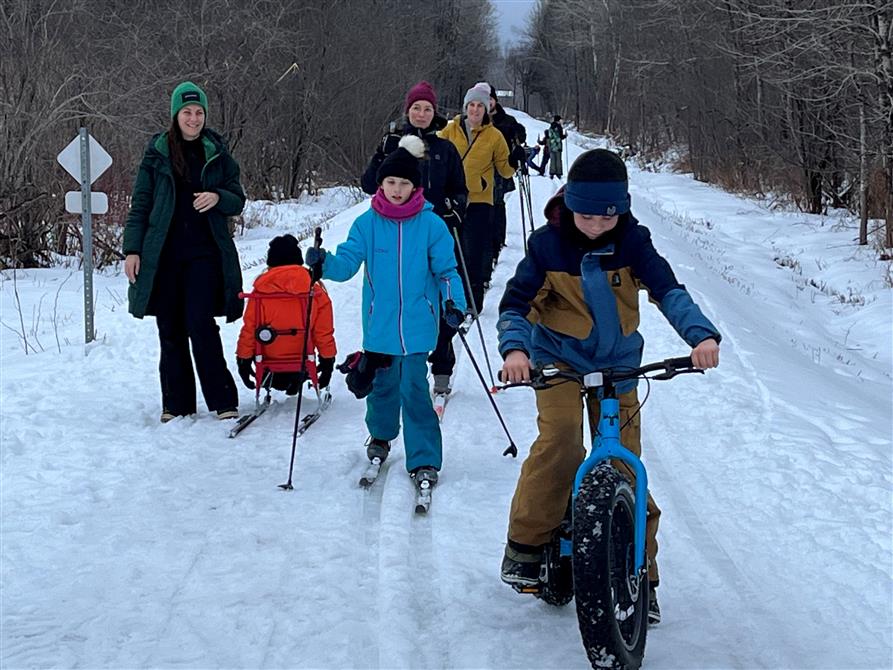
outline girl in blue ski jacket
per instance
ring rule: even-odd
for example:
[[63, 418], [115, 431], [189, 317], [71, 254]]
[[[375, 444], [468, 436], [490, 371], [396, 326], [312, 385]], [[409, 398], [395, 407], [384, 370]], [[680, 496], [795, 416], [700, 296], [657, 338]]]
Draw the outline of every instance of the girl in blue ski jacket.
[[322, 262], [322, 278], [346, 282], [364, 265], [362, 325], [364, 354], [369, 365], [377, 368], [367, 400], [366, 423], [371, 437], [367, 444], [367, 456], [385, 461], [390, 449], [390, 441], [398, 436], [402, 409], [407, 469], [415, 479], [435, 483], [442, 464], [442, 437], [427, 383], [427, 356], [436, 344], [442, 303], [446, 320], [455, 328], [465, 319], [464, 289], [456, 269], [453, 240], [444, 221], [434, 213], [431, 204], [424, 200], [418, 159], [424, 157], [425, 145], [419, 138], [409, 134], [400, 140], [398, 148], [386, 157], [376, 173], [380, 187], [372, 199], [370, 209], [355, 220], [344, 243], [340, 244], [335, 253], [312, 249], [305, 255], [309, 266]]

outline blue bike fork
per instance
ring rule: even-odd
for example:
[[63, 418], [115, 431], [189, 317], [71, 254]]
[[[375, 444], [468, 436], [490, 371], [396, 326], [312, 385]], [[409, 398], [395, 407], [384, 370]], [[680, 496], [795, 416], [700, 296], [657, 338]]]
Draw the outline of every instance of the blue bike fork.
[[640, 459], [620, 443], [620, 406], [618, 398], [603, 398], [600, 402], [601, 415], [598, 426], [598, 434], [595, 438], [592, 451], [577, 470], [573, 490], [573, 498], [575, 502], [582, 482], [586, 475], [601, 463], [610, 459], [617, 459], [627, 464], [635, 472], [635, 532], [634, 536], [635, 566], [634, 575], [640, 575], [645, 565], [645, 532], [647, 516], [647, 473]]

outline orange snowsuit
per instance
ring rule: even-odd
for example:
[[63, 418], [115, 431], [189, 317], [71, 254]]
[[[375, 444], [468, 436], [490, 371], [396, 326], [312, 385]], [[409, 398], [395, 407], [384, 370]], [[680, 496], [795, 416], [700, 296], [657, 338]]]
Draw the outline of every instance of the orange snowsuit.
[[[277, 330], [299, 328], [303, 326], [306, 313], [295, 313], [295, 303], [289, 300], [268, 300], [263, 303], [263, 324], [256, 323], [255, 301], [248, 299], [244, 313], [243, 324], [237, 343], [237, 358], [252, 358], [255, 353], [255, 331], [259, 325], [267, 325]], [[331, 301], [322, 283], [317, 281], [311, 311], [311, 339], [320, 357], [333, 358], [337, 355], [334, 337], [333, 313]], [[272, 268], [257, 277], [252, 290], [258, 293], [283, 293], [305, 294], [310, 290], [310, 275], [308, 269], [298, 265], [285, 265]], [[265, 348], [267, 357], [299, 355], [303, 344], [303, 337], [279, 337]]]

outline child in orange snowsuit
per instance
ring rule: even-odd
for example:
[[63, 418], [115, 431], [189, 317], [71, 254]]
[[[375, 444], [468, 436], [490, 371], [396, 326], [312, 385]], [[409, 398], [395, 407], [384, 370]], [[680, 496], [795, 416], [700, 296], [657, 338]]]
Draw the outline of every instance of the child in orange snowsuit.
[[[268, 270], [255, 279], [253, 291], [257, 293], [282, 293], [307, 294], [310, 288], [310, 273], [303, 265], [302, 254], [295, 237], [287, 233], [270, 241], [267, 259]], [[266, 325], [278, 331], [302, 328], [305, 314], [295, 314], [293, 301], [268, 300], [264, 304], [265, 324], [256, 324], [256, 312], [253, 300], [249, 298], [245, 309], [242, 327], [237, 344], [237, 365], [239, 374], [246, 386], [254, 391], [254, 360], [256, 331], [259, 325]], [[336, 357], [332, 306], [331, 301], [322, 283], [317, 282], [311, 309], [310, 330], [318, 358], [317, 367], [319, 388], [324, 388], [329, 385]], [[271, 357], [300, 354], [303, 337], [280, 336], [265, 347], [266, 354]], [[298, 373], [278, 372], [272, 375], [271, 387], [291, 395], [297, 394], [302, 380]]]

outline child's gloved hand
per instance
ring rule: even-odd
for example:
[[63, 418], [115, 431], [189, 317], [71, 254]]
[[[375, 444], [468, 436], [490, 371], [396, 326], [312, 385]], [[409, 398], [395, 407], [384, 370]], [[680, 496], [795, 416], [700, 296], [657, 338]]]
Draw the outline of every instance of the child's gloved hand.
[[326, 254], [326, 250], [321, 247], [310, 247], [305, 254], [305, 262], [309, 267], [320, 266], [323, 264]]
[[444, 311], [443, 318], [446, 324], [450, 327], [457, 330], [464, 324], [466, 317], [466, 313], [458, 309], [453, 300], [448, 300], [444, 305]]
[[319, 388], [325, 388], [329, 386], [331, 379], [335, 363], [335, 357], [320, 357], [317, 367], [318, 379], [318, 384]]
[[338, 370], [347, 375], [345, 380], [349, 390], [359, 399], [366, 397], [372, 390], [376, 369], [389, 367], [391, 363], [391, 355], [359, 351], [348, 355], [345, 361], [338, 365]]
[[255, 372], [252, 358], [237, 358], [237, 369], [240, 377], [248, 388], [253, 390], [257, 387], [254, 378]]

